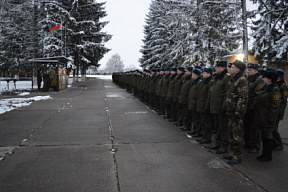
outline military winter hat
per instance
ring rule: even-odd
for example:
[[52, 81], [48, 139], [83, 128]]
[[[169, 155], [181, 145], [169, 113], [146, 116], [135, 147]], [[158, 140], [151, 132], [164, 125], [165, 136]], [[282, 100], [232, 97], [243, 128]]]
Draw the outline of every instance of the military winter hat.
[[157, 70], [155, 69], [150, 70], [153, 72], [157, 72]]
[[260, 67], [260, 65], [255, 63], [248, 63], [247, 68], [250, 68], [258, 70]]
[[202, 70], [202, 67], [198, 65], [196, 66], [194, 67], [201, 70]]
[[188, 71], [192, 72], [193, 71], [193, 67], [189, 66], [186, 68], [186, 71]]
[[246, 69], [246, 66], [244, 62], [243, 64], [243, 62], [239, 60], [235, 60], [233, 63], [233, 65], [240, 69], [242, 72]]
[[265, 77], [272, 80], [272, 82], [277, 82], [279, 75], [278, 77], [277, 71], [272, 69], [268, 69], [267, 71], [266, 69], [262, 75], [263, 79]]
[[216, 65], [214, 66], [219, 67], [225, 67], [226, 69], [227, 65], [227, 61], [216, 61]]
[[163, 70], [167, 71], [171, 71], [171, 68], [168, 67]]
[[207, 67], [203, 69], [203, 72], [206, 72], [212, 74], [214, 70], [212, 69], [214, 68], [208, 67]]
[[184, 71], [185, 69], [186, 68], [180, 67], [178, 67], [178, 70]]
[[276, 71], [279, 77], [283, 79], [285, 78], [285, 72], [283, 70], [279, 69], [276, 70], [278, 71]]
[[194, 68], [192, 72], [193, 73], [199, 76], [201, 75], [202, 71], [200, 69]]
[[175, 71], [176, 73], [177, 69], [176, 67], [172, 67], [171, 70], [171, 71]]

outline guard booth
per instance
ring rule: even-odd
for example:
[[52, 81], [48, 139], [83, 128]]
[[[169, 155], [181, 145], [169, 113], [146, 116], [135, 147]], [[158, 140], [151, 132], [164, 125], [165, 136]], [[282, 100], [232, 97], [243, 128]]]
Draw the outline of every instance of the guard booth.
[[68, 86], [68, 82], [69, 74], [68, 70], [67, 65], [71, 60], [63, 56], [60, 56], [56, 57], [36, 58], [28, 60], [31, 63], [33, 71], [32, 72], [32, 80], [31, 84], [32, 86], [32, 90], [36, 88], [43, 91], [59, 91], [67, 88]]

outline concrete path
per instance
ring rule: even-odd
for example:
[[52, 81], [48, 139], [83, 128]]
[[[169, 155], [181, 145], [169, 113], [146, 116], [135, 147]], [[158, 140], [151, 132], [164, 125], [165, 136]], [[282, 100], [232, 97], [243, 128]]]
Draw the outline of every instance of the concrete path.
[[[235, 166], [230, 166], [223, 161], [222, 156], [218, 156], [203, 146], [199, 145], [194, 139], [189, 139], [180, 130], [148, 108], [124, 90], [113, 84], [110, 79], [90, 79], [61, 92], [49, 93], [32, 93], [36, 95], [50, 95], [54, 99], [35, 102], [31, 106], [22, 108], [0, 115], [0, 155], [4, 158], [0, 163], [0, 192], [58, 191], [129, 192], [183, 192], [200, 191], [206, 192], [257, 191], [286, 192], [288, 188], [287, 176], [288, 154], [287, 146], [281, 151], [274, 152], [273, 162], [261, 163], [255, 160], [256, 154], [250, 154], [244, 152], [243, 163]], [[287, 138], [287, 112], [285, 119], [281, 124], [281, 132], [283, 137]]]

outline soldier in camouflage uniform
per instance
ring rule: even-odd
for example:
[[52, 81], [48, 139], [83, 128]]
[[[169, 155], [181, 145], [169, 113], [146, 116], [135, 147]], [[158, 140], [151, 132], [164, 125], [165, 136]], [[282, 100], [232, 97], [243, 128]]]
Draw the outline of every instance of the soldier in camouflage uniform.
[[248, 63], [247, 68], [247, 72], [248, 76], [247, 81], [248, 79], [248, 88], [249, 86], [248, 95], [248, 101], [246, 113], [244, 117], [244, 141], [245, 145], [244, 146], [245, 148], [249, 148], [249, 153], [255, 153], [259, 151], [260, 143], [260, 132], [257, 127], [254, 116], [258, 114], [255, 114], [253, 107], [254, 98], [256, 94], [264, 85], [264, 83], [258, 71], [260, 64]]
[[261, 155], [256, 158], [258, 160], [262, 162], [265, 161], [272, 161], [272, 152], [274, 145], [274, 141], [272, 135], [277, 126], [278, 120], [278, 114], [281, 101], [281, 94], [277, 84], [278, 75], [275, 70], [270, 69], [263, 72], [262, 77], [265, 85], [257, 95], [255, 99], [255, 109], [257, 114], [256, 121], [258, 126], [261, 131], [261, 135], [263, 144], [263, 150]]
[[241, 162], [242, 153], [243, 139], [243, 118], [246, 111], [247, 104], [248, 98], [248, 81], [244, 76], [244, 72], [247, 66], [242, 62], [236, 59], [231, 67], [231, 84], [227, 93], [226, 102], [225, 101], [226, 107], [226, 113], [228, 116], [228, 127], [229, 133], [230, 149], [234, 150], [230, 155], [224, 156], [225, 159], [229, 159], [228, 164], [237, 164]]
[[285, 79], [285, 73], [283, 70], [279, 69], [277, 71], [278, 77], [279, 75], [278, 82], [277, 81], [281, 94], [281, 101], [278, 113], [278, 120], [276, 129], [273, 132], [274, 146], [274, 150], [282, 150], [283, 148], [283, 143], [279, 132], [278, 129], [279, 122], [284, 119], [285, 110], [287, 105], [288, 89], [284, 79]]

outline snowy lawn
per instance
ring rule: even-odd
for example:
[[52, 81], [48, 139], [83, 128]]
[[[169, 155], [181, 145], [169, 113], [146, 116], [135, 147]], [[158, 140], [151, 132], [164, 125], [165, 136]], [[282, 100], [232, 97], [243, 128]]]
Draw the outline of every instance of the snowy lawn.
[[[2, 114], [21, 107], [28, 106], [34, 102], [42, 100], [52, 99], [52, 97], [48, 96], [44, 96], [26, 97], [30, 95], [30, 92], [26, 92], [25, 90], [31, 90], [32, 88], [31, 81], [17, 81], [16, 84], [16, 89], [15, 89], [13, 81], [9, 81], [9, 90], [6, 81], [0, 81], [0, 95], [5, 92], [13, 92], [13, 95], [15, 95], [15, 98], [3, 99], [0, 100], [0, 114]], [[112, 80], [112, 76], [110, 75], [87, 75], [88, 78], [95, 78], [108, 80]], [[74, 78], [69, 78], [68, 88], [69, 87], [70, 87], [72, 83], [73, 79]], [[37, 86], [34, 85], [34, 89], [37, 89]], [[81, 81], [80, 77], [78, 81]], [[26, 96], [25, 98], [23, 97]]]

